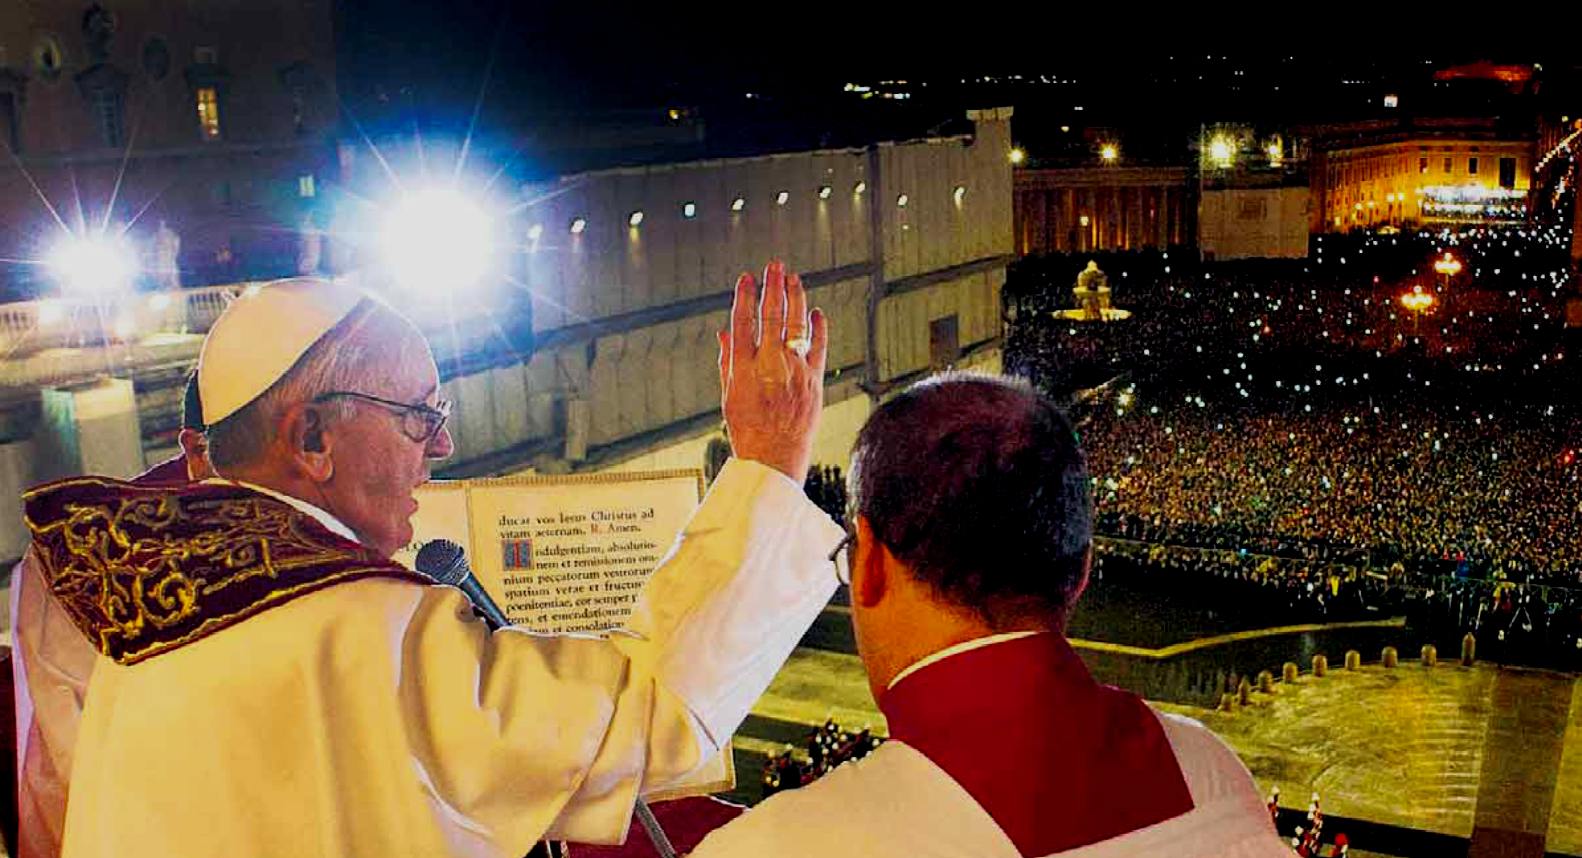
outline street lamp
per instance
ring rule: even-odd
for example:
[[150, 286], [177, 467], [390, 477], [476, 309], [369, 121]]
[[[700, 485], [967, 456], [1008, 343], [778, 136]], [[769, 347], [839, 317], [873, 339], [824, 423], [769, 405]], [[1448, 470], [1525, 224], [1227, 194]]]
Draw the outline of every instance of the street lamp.
[[1420, 330], [1421, 315], [1435, 304], [1434, 296], [1423, 291], [1422, 286], [1414, 286], [1412, 291], [1401, 295], [1399, 301], [1406, 308], [1413, 311], [1414, 317], [1414, 338], [1418, 337]]
[[1118, 148], [1114, 143], [1104, 144], [1101, 148], [1100, 155], [1102, 160], [1107, 163], [1115, 163], [1118, 159]]
[[1211, 158], [1215, 166], [1221, 169], [1227, 169], [1231, 167], [1234, 159], [1234, 150], [1229, 139], [1222, 135], [1218, 135], [1212, 139], [1209, 150]]
[[1018, 147], [1010, 150], [1009, 157], [1010, 162], [1014, 165], [1020, 165], [1026, 160], [1026, 152], [1022, 148]]
[[1447, 251], [1442, 258], [1434, 262], [1433, 269], [1443, 277], [1443, 288], [1448, 289], [1450, 279], [1462, 270], [1462, 264]]

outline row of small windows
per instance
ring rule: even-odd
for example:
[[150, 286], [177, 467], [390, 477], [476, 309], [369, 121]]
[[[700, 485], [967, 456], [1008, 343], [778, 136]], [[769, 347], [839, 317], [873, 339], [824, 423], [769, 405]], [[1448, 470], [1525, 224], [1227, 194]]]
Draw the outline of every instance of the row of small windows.
[[[570, 221], [568, 229], [571, 234], [580, 235], [587, 229], [588, 219], [579, 215]], [[680, 208], [683, 219], [695, 219], [700, 211], [698, 205], [692, 201], [685, 201]], [[634, 229], [640, 227], [645, 219], [645, 213], [639, 209], [628, 214], [628, 226]], [[739, 213], [745, 210], [747, 202], [745, 196], [738, 195], [732, 199], [729, 208], [732, 213]], [[956, 206], [962, 206], [967, 188], [963, 185], [957, 185], [952, 192], [952, 199]], [[781, 190], [775, 194], [775, 205], [780, 206], [788, 205], [791, 196], [789, 191]], [[529, 241], [538, 241], [544, 232], [541, 224], [535, 224], [528, 229]], [[818, 187], [817, 196], [819, 200], [828, 200], [834, 192], [830, 185]], [[911, 200], [907, 193], [899, 193], [895, 201], [897, 208], [907, 208]], [[865, 181], [859, 181], [853, 186], [852, 193], [854, 197], [864, 194], [868, 188]]]
[[[123, 116], [124, 98], [120, 92], [109, 89], [99, 89], [89, 95], [93, 115], [102, 143], [108, 147], [118, 148], [124, 145]], [[218, 141], [221, 136], [221, 122], [219, 93], [215, 87], [208, 86], [195, 89], [195, 103], [201, 137], [205, 141]]]
[[[1385, 176], [1394, 175], [1396, 171], [1388, 169], [1381, 171], [1372, 165], [1332, 167], [1329, 172], [1331, 184], [1346, 183], [1371, 180], [1378, 177], [1382, 171]], [[1499, 159], [1500, 181], [1503, 187], [1514, 187], [1517, 161], [1515, 157], [1503, 157]], [[1476, 155], [1466, 159], [1466, 175], [1480, 175], [1481, 158]], [[1441, 161], [1442, 173], [1448, 175], [1455, 172], [1455, 160], [1453, 156], [1444, 156]], [[1429, 174], [1431, 161], [1430, 156], [1419, 156], [1418, 161], [1418, 174]]]
[[[125, 144], [125, 74], [118, 80], [107, 74], [96, 79], [91, 76], [106, 67], [102, 62], [79, 76], [93, 126], [102, 145], [117, 148]], [[214, 46], [197, 46], [194, 50], [194, 65], [188, 69], [189, 80], [196, 74], [192, 94], [200, 138], [206, 142], [222, 139], [222, 80], [225, 73], [218, 65], [219, 52]], [[281, 83], [289, 98], [294, 131], [300, 135], [307, 130], [310, 92], [320, 83], [317, 73], [309, 63], [298, 62], [280, 70]], [[0, 142], [19, 152], [22, 140], [19, 129], [21, 98], [18, 92], [0, 90]], [[171, 59], [168, 47], [161, 39], [149, 40], [143, 56], [144, 69], [152, 81], [162, 80], [169, 71]], [[51, 72], [58, 72], [62, 65], [61, 53], [53, 37], [43, 37], [36, 50], [35, 63], [46, 80], [53, 79]], [[0, 67], [6, 67], [5, 47], [0, 44]]]
[[[1467, 162], [1467, 174], [1472, 175], [1478, 175], [1480, 161], [1479, 157], [1468, 157]], [[1454, 172], [1454, 158], [1446, 155], [1442, 160], [1442, 172], [1448, 174]], [[1430, 158], [1425, 156], [1418, 159], [1418, 170], [1421, 175], [1429, 172]], [[1515, 158], [1502, 158], [1501, 162], [1503, 167], [1505, 162], [1510, 162], [1514, 166]]]
[[[97, 65], [83, 74], [89, 78], [81, 82], [92, 122], [100, 142], [107, 147], [121, 147], [125, 142], [124, 118], [125, 100], [125, 83], [112, 80], [94, 80], [91, 76]], [[194, 94], [201, 138], [210, 141], [220, 139], [220, 95], [216, 86], [196, 86]], [[43, 34], [32, 49], [32, 61], [40, 77], [49, 83], [59, 77], [65, 64], [64, 54], [56, 37]], [[0, 93], [0, 137], [14, 151], [20, 150], [21, 138], [18, 126], [21, 100], [15, 92]], [[161, 38], [153, 37], [146, 42], [141, 59], [143, 69], [152, 81], [163, 80], [171, 69], [170, 47]], [[218, 67], [218, 50], [212, 46], [201, 45], [194, 48], [194, 68], [202, 70]], [[0, 67], [8, 66], [8, 56], [4, 46], [0, 44]], [[299, 94], [294, 91], [293, 98], [300, 124]]]

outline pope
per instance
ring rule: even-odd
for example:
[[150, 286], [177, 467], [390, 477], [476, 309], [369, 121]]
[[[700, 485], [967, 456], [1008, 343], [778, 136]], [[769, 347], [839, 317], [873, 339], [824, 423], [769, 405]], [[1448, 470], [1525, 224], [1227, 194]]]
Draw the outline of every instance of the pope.
[[197, 383], [213, 478], [187, 483], [135, 484], [88, 476], [36, 487], [22, 498], [32, 543], [12, 586], [23, 856], [522, 856], [540, 838], [611, 843], [625, 836], [636, 798], [681, 781], [716, 756], [837, 585], [825, 555], [842, 531], [801, 494], [822, 401], [828, 325], [794, 276], [777, 263], [737, 283], [729, 330], [720, 337], [720, 390], [734, 454], [644, 590], [626, 633], [602, 638], [545, 638], [511, 627], [490, 633], [458, 590], [430, 583], [389, 559], [412, 538], [413, 492], [453, 447], [434, 359], [416, 327], [380, 299], [311, 277], [278, 282], [235, 301], [212, 327], [200, 354]]

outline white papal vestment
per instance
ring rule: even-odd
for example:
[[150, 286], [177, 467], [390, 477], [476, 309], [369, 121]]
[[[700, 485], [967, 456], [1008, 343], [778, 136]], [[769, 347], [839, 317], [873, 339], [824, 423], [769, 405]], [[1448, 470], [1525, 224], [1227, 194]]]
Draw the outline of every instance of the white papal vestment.
[[547, 638], [509, 629], [490, 634], [458, 590], [376, 577], [311, 592], [198, 640], [127, 666], [97, 654], [60, 610], [34, 564], [23, 563], [13, 588], [24, 856], [51, 855], [50, 804], [66, 796], [62, 853], [69, 858], [145, 856], [482, 856], [520, 858], [539, 837], [608, 843], [625, 836], [635, 797], [691, 773], [720, 750], [835, 589], [827, 554], [843, 533], [784, 476], [755, 462], [731, 461], [646, 587], [630, 626], [635, 635], [599, 639]]

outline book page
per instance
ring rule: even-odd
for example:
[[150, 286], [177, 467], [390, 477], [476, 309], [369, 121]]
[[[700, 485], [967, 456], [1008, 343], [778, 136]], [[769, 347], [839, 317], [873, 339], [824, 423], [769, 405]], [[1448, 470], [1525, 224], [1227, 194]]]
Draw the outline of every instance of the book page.
[[[540, 634], [597, 633], [619, 628], [626, 623], [648, 578], [669, 551], [703, 496], [702, 472], [694, 469], [633, 473], [520, 477], [430, 482], [417, 490], [419, 510], [413, 517], [414, 540], [394, 558], [411, 569], [418, 549], [432, 539], [447, 538], [463, 546], [472, 572], [514, 624]], [[717, 792], [735, 786], [732, 754], [728, 744], [722, 755], [682, 785], [646, 796], [658, 800]]]
[[410, 569], [415, 569], [415, 557], [421, 546], [435, 539], [449, 539], [466, 549], [469, 562], [474, 562], [470, 539], [470, 520], [468, 514], [467, 481], [441, 481], [422, 484], [414, 494], [420, 507], [411, 520], [414, 532], [411, 542], [393, 555], [393, 560]]

